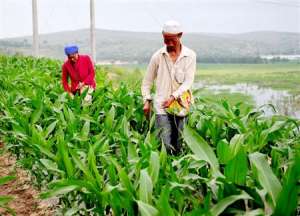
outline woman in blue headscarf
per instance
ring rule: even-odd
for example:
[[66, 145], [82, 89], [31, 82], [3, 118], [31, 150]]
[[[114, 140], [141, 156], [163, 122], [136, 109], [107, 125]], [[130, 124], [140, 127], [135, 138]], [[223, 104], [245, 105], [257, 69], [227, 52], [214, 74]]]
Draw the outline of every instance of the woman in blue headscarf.
[[[78, 50], [78, 46], [73, 45], [71, 46], [66, 46], [64, 50], [68, 58], [64, 63], [62, 67], [62, 83], [65, 91], [66, 91], [72, 96], [77, 93], [81, 93], [85, 88], [89, 88], [88, 92], [92, 92], [96, 87], [94, 66], [89, 56], [85, 55], [79, 55]], [[69, 78], [71, 82], [70, 86], [68, 82]], [[92, 99], [88, 97], [87, 100]]]

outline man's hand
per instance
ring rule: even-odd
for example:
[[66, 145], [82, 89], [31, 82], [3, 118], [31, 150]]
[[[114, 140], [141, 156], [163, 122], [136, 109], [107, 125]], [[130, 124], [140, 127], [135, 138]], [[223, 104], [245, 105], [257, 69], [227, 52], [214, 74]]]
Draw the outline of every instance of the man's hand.
[[162, 106], [164, 107], [162, 108], [168, 108], [175, 99], [174, 96], [171, 96], [169, 99], [164, 102], [163, 102]]
[[144, 104], [143, 110], [144, 112], [144, 116], [145, 114], [146, 118], [150, 118], [151, 110], [151, 101], [147, 100]]

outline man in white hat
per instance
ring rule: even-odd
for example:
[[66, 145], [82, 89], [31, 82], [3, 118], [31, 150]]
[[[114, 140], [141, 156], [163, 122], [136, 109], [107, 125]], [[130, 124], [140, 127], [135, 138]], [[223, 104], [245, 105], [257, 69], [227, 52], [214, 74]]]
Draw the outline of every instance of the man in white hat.
[[184, 46], [181, 42], [181, 38], [183, 33], [180, 24], [175, 21], [169, 21], [164, 24], [162, 33], [165, 46], [154, 53], [148, 66], [147, 71], [143, 80], [141, 88], [144, 102], [144, 115], [149, 116], [151, 112], [152, 97], [151, 96], [151, 90], [154, 80], [156, 80], [155, 85], [156, 92], [153, 100], [153, 104], [156, 115], [156, 126], [160, 131], [160, 137], [167, 149], [168, 153], [178, 155], [181, 150], [181, 134], [186, 118], [168, 114], [165, 109], [169, 107], [172, 102], [180, 97], [185, 92], [191, 89], [194, 80], [194, 76], [196, 69], [196, 55], [194, 51]]

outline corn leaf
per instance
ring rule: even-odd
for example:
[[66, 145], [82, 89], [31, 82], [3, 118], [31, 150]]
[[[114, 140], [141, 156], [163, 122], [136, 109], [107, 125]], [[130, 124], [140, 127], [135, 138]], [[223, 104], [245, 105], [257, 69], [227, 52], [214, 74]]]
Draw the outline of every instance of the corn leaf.
[[252, 199], [247, 193], [243, 192], [239, 195], [232, 195], [221, 200], [218, 203], [212, 207], [210, 211], [211, 215], [216, 216], [220, 215], [227, 207], [238, 200], [242, 199], [246, 200], [248, 199]]
[[217, 145], [217, 155], [220, 163], [225, 164], [230, 160], [233, 158], [233, 157], [230, 152], [230, 150], [229, 143], [224, 139], [225, 140], [220, 140]]
[[264, 154], [258, 153], [260, 152], [256, 152], [249, 155], [249, 158], [252, 165], [255, 168], [256, 172], [257, 179], [262, 187], [266, 190], [271, 197], [274, 205], [275, 205], [277, 199], [280, 192], [282, 188], [280, 183], [276, 176], [275, 176], [266, 159]]
[[153, 152], [152, 150], [150, 157], [150, 159], [148, 171], [151, 177], [153, 185], [155, 185], [157, 181], [158, 180], [160, 167], [159, 156], [157, 152]]
[[0, 199], [0, 207], [6, 205], [7, 204], [14, 199], [12, 196], [2, 196], [1, 194]]
[[58, 196], [61, 195], [65, 195], [71, 192], [72, 191], [77, 190], [79, 187], [75, 185], [68, 185], [70, 186], [65, 186], [57, 187], [53, 189], [46, 192], [40, 194], [40, 197], [43, 199], [45, 199]]
[[299, 153], [295, 155], [295, 157], [293, 163], [291, 163], [284, 180], [283, 187], [279, 195], [276, 203], [276, 207], [273, 215], [291, 215], [296, 214], [297, 203], [297, 199], [299, 202], [299, 196], [298, 196], [300, 189], [299, 183], [300, 179], [300, 153]]
[[49, 135], [53, 132], [56, 126], [58, 121], [57, 120], [53, 122], [46, 128], [46, 129], [44, 133], [45, 140], [46, 139], [47, 139]]
[[113, 128], [113, 124], [115, 116], [115, 109], [113, 105], [108, 113], [107, 113], [104, 124], [105, 128], [105, 129], [110, 130]]
[[247, 156], [245, 152], [242, 150], [240, 150], [235, 156], [232, 160], [229, 161], [225, 168], [225, 175], [228, 179], [230, 181], [239, 185], [245, 185], [248, 168]]
[[38, 105], [40, 106], [36, 109], [34, 111], [31, 116], [31, 124], [35, 124], [40, 118], [43, 112], [43, 104], [42, 102]]
[[40, 159], [41, 163], [44, 165], [47, 170], [49, 170], [60, 173], [60, 174], [64, 175], [66, 173], [63, 171], [58, 169], [57, 163], [54, 162], [50, 160], [46, 159]]
[[137, 201], [140, 214], [142, 215], [140, 216], [157, 216], [159, 213], [157, 209], [151, 205], [148, 204], [143, 202], [144, 201]]
[[14, 176], [3, 176], [5, 177], [1, 177], [0, 180], [0, 186], [5, 184], [9, 182], [10, 181], [14, 180], [16, 177]]
[[171, 216], [175, 216], [175, 215], [172, 208], [169, 203], [170, 189], [168, 186], [165, 186], [162, 190], [161, 194], [160, 195], [157, 205], [159, 210], [160, 215]]
[[207, 161], [210, 165], [212, 169], [215, 174], [218, 174], [219, 170], [219, 164], [214, 152], [212, 149], [205, 140], [192, 129], [188, 126], [185, 126], [183, 134], [184, 138], [184, 139], [189, 147], [196, 156], [201, 160]]
[[152, 202], [152, 198], [153, 184], [151, 179], [146, 169], [142, 169], [140, 173], [139, 188], [139, 200], [143, 201], [145, 203], [151, 204]]

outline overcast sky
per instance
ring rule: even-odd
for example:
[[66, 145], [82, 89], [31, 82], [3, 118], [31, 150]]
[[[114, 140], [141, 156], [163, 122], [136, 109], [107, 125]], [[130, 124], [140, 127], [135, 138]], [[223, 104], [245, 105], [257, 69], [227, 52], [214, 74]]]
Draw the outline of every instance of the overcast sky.
[[[174, 19], [180, 21], [186, 32], [234, 33], [266, 30], [277, 31], [300, 32], [300, 0], [95, 0], [96, 4], [96, 27], [104, 29], [161, 32], [161, 25], [167, 20]], [[89, 0], [38, 0], [39, 32], [44, 33], [85, 28], [89, 28]], [[32, 34], [31, 0], [0, 0], [0, 38], [13, 37]]]

